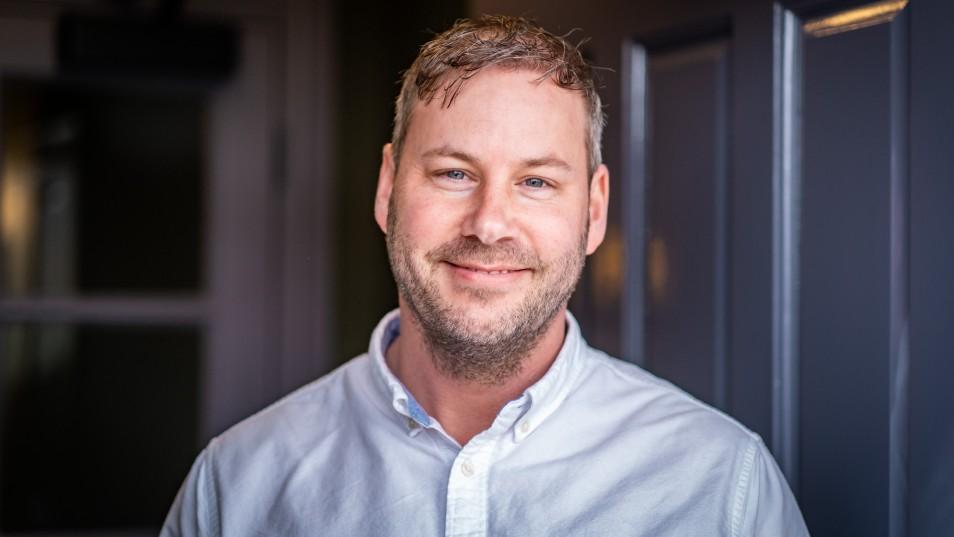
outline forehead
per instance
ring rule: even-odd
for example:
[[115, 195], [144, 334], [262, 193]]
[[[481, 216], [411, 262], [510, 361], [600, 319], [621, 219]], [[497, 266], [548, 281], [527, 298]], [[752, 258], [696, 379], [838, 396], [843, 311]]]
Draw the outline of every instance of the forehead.
[[[559, 87], [549, 78], [541, 78], [541, 74], [532, 70], [493, 67], [482, 70], [464, 82], [451, 103], [445, 105], [442, 88], [430, 102], [417, 101], [413, 109], [404, 147], [410, 157], [426, 152], [434, 146], [452, 146], [477, 155], [495, 159], [526, 159], [548, 154], [556, 155], [581, 171], [586, 168], [586, 111], [585, 100], [580, 92]], [[451, 74], [444, 83], [452, 82], [456, 75]]]

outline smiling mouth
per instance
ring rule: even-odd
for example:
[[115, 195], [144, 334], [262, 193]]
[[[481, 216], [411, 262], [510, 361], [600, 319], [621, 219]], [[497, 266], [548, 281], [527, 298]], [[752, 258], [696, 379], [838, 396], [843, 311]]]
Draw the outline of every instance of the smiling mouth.
[[449, 261], [444, 261], [448, 264], [455, 268], [478, 274], [495, 275], [504, 275], [521, 272], [528, 270], [527, 268], [502, 267], [487, 267], [471, 266], [459, 264]]

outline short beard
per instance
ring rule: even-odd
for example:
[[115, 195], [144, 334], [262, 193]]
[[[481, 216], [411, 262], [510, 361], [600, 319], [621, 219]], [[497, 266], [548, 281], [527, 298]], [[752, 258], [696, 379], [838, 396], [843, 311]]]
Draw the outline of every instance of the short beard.
[[[580, 278], [584, 264], [588, 229], [584, 229], [577, 248], [545, 266], [534, 253], [512, 245], [487, 245], [472, 237], [461, 237], [424, 255], [432, 268], [443, 260], [478, 261], [489, 264], [509, 261], [533, 270], [531, 276], [538, 282], [522, 303], [489, 325], [480, 325], [442, 297], [435, 280], [414, 264], [408, 238], [398, 229], [396, 213], [392, 197], [388, 220], [387, 246], [392, 270], [400, 294], [411, 313], [412, 321], [419, 326], [435, 367], [444, 375], [457, 380], [486, 385], [498, 385], [520, 373], [527, 357], [536, 347], [561, 310], [566, 306]], [[470, 294], [480, 302], [488, 302], [493, 299], [493, 291], [473, 289]]]

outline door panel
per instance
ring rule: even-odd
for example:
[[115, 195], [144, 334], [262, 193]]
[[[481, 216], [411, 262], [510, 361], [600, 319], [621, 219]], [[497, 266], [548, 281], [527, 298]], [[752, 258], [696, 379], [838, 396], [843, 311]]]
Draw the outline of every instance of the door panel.
[[[893, 22], [817, 38], [803, 33], [801, 62], [802, 120], [799, 298], [800, 418], [800, 488], [802, 505], [809, 527], [823, 535], [845, 534], [850, 529], [865, 535], [886, 535], [888, 511], [870, 506], [888, 504], [890, 376], [892, 142], [891, 43]], [[865, 382], [858, 382], [858, 371], [865, 371]]]
[[954, 73], [950, 57], [954, 49], [954, 6], [943, 0], [919, 0], [911, 6], [910, 165], [910, 392], [908, 461], [910, 473], [906, 488], [910, 491], [909, 532], [910, 537], [929, 537], [954, 534], [954, 388], [954, 221], [954, 107], [949, 103], [954, 92]]
[[728, 90], [729, 46], [725, 39], [648, 51], [649, 136], [647, 201], [648, 215], [646, 343], [644, 366], [710, 403], [724, 408], [726, 371], [725, 352], [726, 339], [727, 243], [727, 191]]
[[29, 534], [37, 530], [133, 528], [158, 524], [193, 460], [197, 444], [201, 334], [195, 327], [153, 327], [63, 323], [0, 323], [0, 364], [5, 370], [5, 385], [0, 398], [3, 426], [0, 436], [0, 472], [0, 533]]

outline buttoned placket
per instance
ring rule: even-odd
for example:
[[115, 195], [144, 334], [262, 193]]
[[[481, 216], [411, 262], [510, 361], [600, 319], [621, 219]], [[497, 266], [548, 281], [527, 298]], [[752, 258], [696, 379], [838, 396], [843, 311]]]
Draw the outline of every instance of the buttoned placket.
[[443, 439], [447, 448], [457, 450], [448, 475], [445, 515], [445, 535], [449, 537], [476, 537], [488, 535], [490, 478], [494, 464], [515, 449], [553, 411], [570, 389], [578, 370], [573, 364], [577, 359], [579, 344], [578, 328], [571, 315], [567, 312], [567, 341], [548, 373], [519, 398], [504, 406], [491, 426], [462, 447], [446, 432], [438, 421], [427, 414], [406, 388], [387, 367], [384, 357], [387, 347], [400, 332], [395, 314], [381, 325], [373, 338], [372, 349], [377, 345], [377, 352], [371, 351], [379, 372], [382, 385], [391, 396], [392, 407], [397, 412], [401, 426], [413, 438], [429, 431]]
[[491, 427], [476, 436], [462, 448], [444, 431], [438, 421], [426, 414], [405, 388], [400, 396], [395, 398], [394, 407], [405, 421], [408, 434], [414, 438], [429, 428], [439, 434], [459, 451], [452, 464], [448, 478], [446, 504], [445, 533], [446, 537], [479, 537], [488, 535], [489, 476], [494, 463], [511, 450], [530, 430], [529, 421], [523, 419], [532, 399], [527, 394], [507, 404], [500, 412]]
[[525, 395], [520, 398], [507, 404], [500, 412], [491, 427], [477, 435], [461, 448], [453, 463], [448, 479], [445, 526], [445, 537], [482, 537], [488, 534], [489, 477], [494, 464], [514, 446], [512, 431], [529, 404], [529, 398]]

